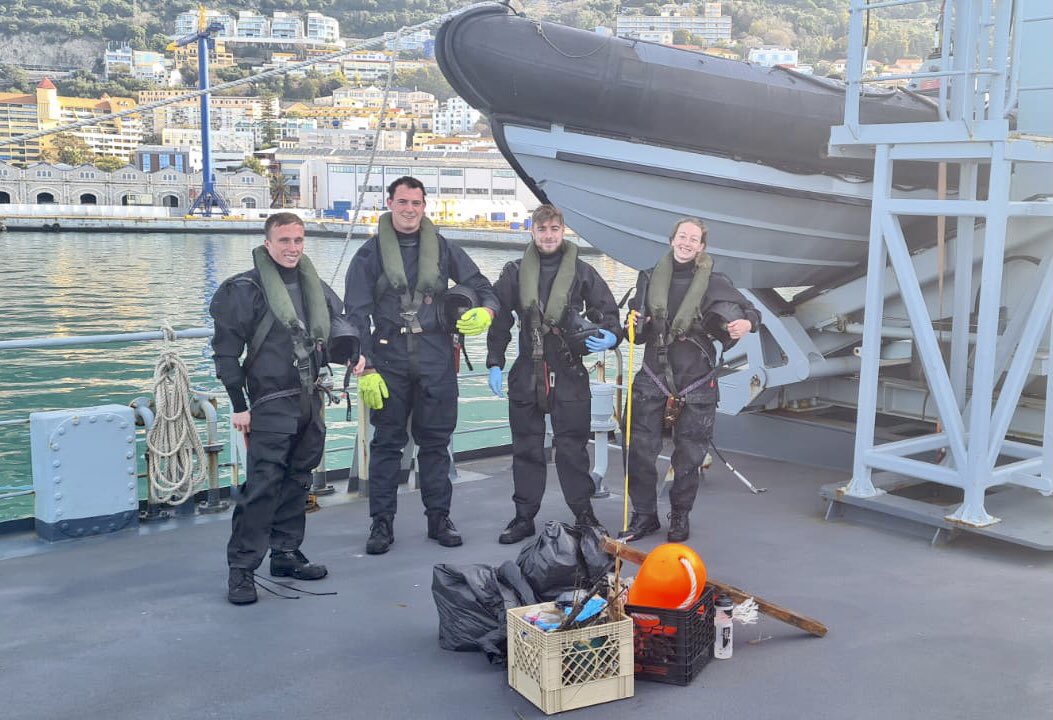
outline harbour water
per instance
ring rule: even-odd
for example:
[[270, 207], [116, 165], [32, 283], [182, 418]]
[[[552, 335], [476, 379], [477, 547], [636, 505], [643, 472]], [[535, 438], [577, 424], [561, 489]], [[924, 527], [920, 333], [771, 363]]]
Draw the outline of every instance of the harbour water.
[[[0, 326], [0, 339], [156, 330], [166, 321], [176, 329], [209, 325], [208, 304], [216, 288], [227, 277], [251, 267], [251, 250], [262, 238], [244, 235], [51, 233], [0, 233], [0, 250], [4, 258], [0, 297], [5, 316]], [[150, 393], [153, 369], [161, 343], [144, 343], [0, 351], [0, 421], [25, 419], [30, 412], [127, 402]], [[0, 495], [32, 485], [28, 425], [0, 426]], [[503, 424], [506, 403], [493, 398], [482, 378], [462, 381], [459, 430]], [[308, 237], [306, 249], [322, 276], [342, 297], [344, 271], [361, 240]], [[206, 340], [181, 340], [177, 344], [195, 387], [225, 393], [215, 378]], [[602, 255], [582, 255], [582, 259], [598, 268], [618, 300], [634, 284], [636, 272]], [[469, 247], [468, 252], [488, 277], [495, 281], [505, 263], [519, 256], [518, 250]], [[329, 409], [330, 446], [348, 448], [356, 427], [344, 421], [345, 407]], [[508, 429], [457, 435], [453, 449], [460, 450], [509, 442]], [[0, 520], [32, 515], [32, 496], [0, 500]], [[468, 351], [477, 371], [485, 369], [485, 338], [468, 338]], [[351, 457], [350, 449], [328, 455], [328, 467], [347, 467]]]

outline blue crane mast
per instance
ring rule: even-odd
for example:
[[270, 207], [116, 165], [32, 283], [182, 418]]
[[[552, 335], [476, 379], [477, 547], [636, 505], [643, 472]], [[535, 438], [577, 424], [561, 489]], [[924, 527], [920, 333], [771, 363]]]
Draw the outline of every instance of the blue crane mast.
[[[200, 193], [193, 201], [188, 214], [192, 215], [199, 212], [206, 217], [212, 217], [214, 207], [224, 216], [230, 214], [230, 210], [226, 202], [215, 187], [215, 176], [212, 159], [210, 136], [211, 129], [209, 105], [210, 93], [205, 93], [200, 96], [200, 121], [202, 144], [202, 183]], [[171, 47], [178, 47], [197, 42], [198, 70], [198, 86], [200, 90], [209, 90], [208, 55], [215, 46], [215, 36], [223, 31], [223, 24], [214, 20], [209, 24], [203, 5], [199, 10], [198, 32], [183, 37], [175, 41]]]

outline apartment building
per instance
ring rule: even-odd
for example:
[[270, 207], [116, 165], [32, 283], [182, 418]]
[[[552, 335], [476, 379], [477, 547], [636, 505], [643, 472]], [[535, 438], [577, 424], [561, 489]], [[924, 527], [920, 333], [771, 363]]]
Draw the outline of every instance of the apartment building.
[[700, 40], [710, 43], [731, 40], [731, 17], [722, 15], [721, 3], [717, 2], [706, 3], [699, 9], [688, 3], [680, 5], [670, 3], [659, 7], [659, 15], [645, 15], [640, 12], [632, 14], [619, 14], [616, 19], [616, 35], [623, 37], [638, 37], [641, 32], [667, 32], [686, 31]]
[[[134, 99], [107, 96], [97, 99], [59, 96], [56, 86], [46, 78], [38, 84], [33, 94], [11, 93], [0, 93], [0, 138], [8, 138], [134, 108], [136, 104]], [[88, 126], [69, 132], [85, 142], [90, 150], [95, 154], [112, 156], [128, 160], [143, 138], [142, 124], [138, 116], [131, 116], [103, 121], [96, 125]], [[47, 137], [20, 145], [0, 146], [0, 159], [25, 163], [41, 160], [42, 151], [53, 138]]]
[[433, 131], [438, 135], [453, 135], [465, 132], [470, 132], [481, 117], [481, 113], [473, 108], [464, 100], [459, 97], [453, 97], [446, 101], [434, 115]]

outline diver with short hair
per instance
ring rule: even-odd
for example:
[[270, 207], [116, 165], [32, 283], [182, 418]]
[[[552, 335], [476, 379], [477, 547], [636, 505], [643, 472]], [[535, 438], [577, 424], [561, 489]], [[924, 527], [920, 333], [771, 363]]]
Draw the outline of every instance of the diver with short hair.
[[[449, 517], [452, 497], [449, 446], [457, 421], [458, 389], [454, 335], [479, 335], [488, 329], [498, 306], [491, 284], [464, 250], [442, 236], [426, 216], [425, 186], [418, 179], [404, 175], [388, 185], [388, 211], [380, 217], [378, 232], [361, 246], [352, 259], [346, 275], [345, 304], [347, 316], [361, 332], [361, 358], [354, 367], [362, 400], [371, 410], [370, 419], [375, 431], [370, 446], [369, 478], [370, 482], [369, 504], [372, 523], [366, 547], [367, 554], [386, 554], [394, 540], [393, 523], [397, 508], [397, 488], [404, 446], [407, 442], [407, 421], [418, 448], [417, 459], [421, 493], [427, 519], [427, 536], [445, 547], [459, 546], [464, 541]], [[450, 280], [460, 284], [458, 298], [470, 294], [476, 305], [463, 311], [451, 329], [447, 317]]]
[[502, 544], [516, 543], [535, 533], [534, 518], [540, 507], [546, 483], [544, 415], [551, 414], [556, 468], [565, 500], [579, 525], [599, 526], [590, 502], [595, 487], [590, 474], [587, 446], [591, 425], [591, 396], [589, 375], [582, 362], [582, 355], [614, 348], [621, 338], [618, 308], [609, 287], [595, 269], [578, 258], [576, 245], [564, 239], [564, 216], [555, 206], [540, 205], [532, 215], [531, 236], [522, 259], [507, 263], [494, 287], [502, 306], [487, 335], [489, 384], [494, 395], [501, 397], [502, 372], [513, 323], [513, 310], [519, 320], [519, 353], [508, 375], [508, 413], [512, 436], [515, 516], [498, 538]]
[[671, 461], [674, 477], [670, 495], [671, 508], [667, 540], [680, 543], [689, 537], [689, 518], [702, 476], [702, 465], [713, 436], [716, 408], [719, 397], [716, 373], [720, 363], [713, 342], [714, 336], [721, 338], [725, 351], [732, 342], [760, 328], [760, 314], [726, 276], [712, 271], [712, 259], [705, 251], [708, 231], [704, 222], [696, 218], [685, 218], [677, 222], [670, 237], [670, 250], [654, 267], [639, 273], [635, 294], [629, 304], [631, 313], [636, 310], [635, 344], [646, 344], [642, 368], [635, 376], [632, 389], [632, 421], [628, 457], [629, 493], [634, 507], [630, 527], [618, 537], [634, 541], [660, 530], [657, 506], [657, 458], [663, 444], [663, 427], [672, 430], [674, 449]]
[[342, 303], [334, 291], [320, 279], [311, 261], [303, 253], [305, 230], [303, 221], [292, 212], [270, 214], [264, 225], [264, 244], [253, 249], [254, 268], [227, 279], [215, 292], [209, 309], [214, 321], [213, 347], [217, 378], [224, 384], [232, 404], [234, 430], [245, 434], [247, 449], [246, 479], [239, 492], [228, 547], [228, 601], [244, 605], [258, 600], [253, 575], [270, 547], [270, 574], [305, 580], [318, 580], [327, 574], [326, 566], [310, 563], [299, 549], [304, 539], [306, 504], [312, 471], [319, 465], [324, 448], [325, 428], [322, 399], [332, 388], [328, 353], [334, 322], [340, 315]]

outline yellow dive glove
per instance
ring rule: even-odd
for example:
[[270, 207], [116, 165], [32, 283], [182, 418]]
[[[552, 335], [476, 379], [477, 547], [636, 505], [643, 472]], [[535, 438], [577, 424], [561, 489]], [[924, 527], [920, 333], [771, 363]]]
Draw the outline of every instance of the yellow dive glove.
[[490, 311], [483, 307], [475, 307], [464, 313], [458, 321], [456, 327], [459, 332], [467, 336], [472, 336], [480, 334], [486, 331], [490, 326], [492, 322], [492, 316]]
[[389, 397], [389, 392], [383, 377], [378, 373], [374, 371], [362, 375], [358, 381], [358, 390], [366, 406], [371, 409], [376, 410], [383, 409], [384, 399]]

